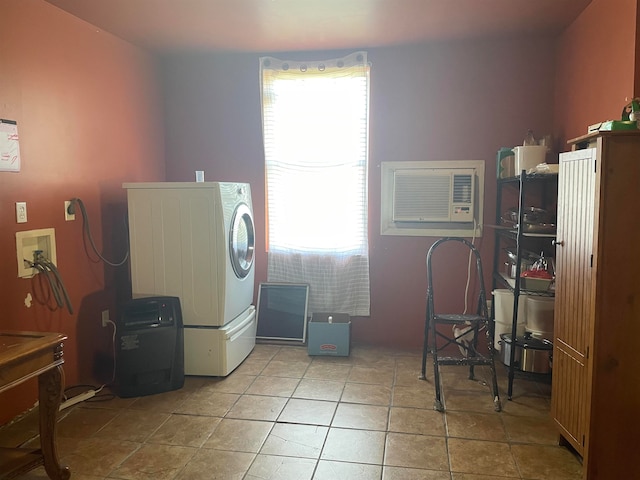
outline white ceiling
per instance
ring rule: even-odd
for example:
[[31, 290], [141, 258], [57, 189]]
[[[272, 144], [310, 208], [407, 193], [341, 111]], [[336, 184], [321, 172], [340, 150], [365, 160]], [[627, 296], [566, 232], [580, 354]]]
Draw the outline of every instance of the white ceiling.
[[536, 33], [558, 33], [574, 20], [592, 0], [46, 0], [51, 4], [123, 39], [153, 52], [198, 51], [218, 50], [264, 52], [374, 47], [430, 41], [474, 38]]

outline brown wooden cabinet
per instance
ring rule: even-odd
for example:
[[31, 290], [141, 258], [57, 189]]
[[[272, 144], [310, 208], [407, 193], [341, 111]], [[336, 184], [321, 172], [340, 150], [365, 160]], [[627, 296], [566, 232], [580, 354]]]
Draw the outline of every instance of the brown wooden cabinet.
[[560, 430], [561, 442], [570, 444], [583, 458], [585, 479], [635, 478], [638, 468], [634, 466], [640, 430], [640, 131], [595, 132], [571, 141], [574, 150], [560, 155], [556, 252], [556, 290], [552, 394], [552, 414]]

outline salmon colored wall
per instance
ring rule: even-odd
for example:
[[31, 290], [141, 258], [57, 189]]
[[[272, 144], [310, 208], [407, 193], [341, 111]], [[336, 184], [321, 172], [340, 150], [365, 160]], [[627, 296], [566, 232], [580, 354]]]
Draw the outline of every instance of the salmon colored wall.
[[[74, 222], [63, 221], [63, 200], [77, 196], [86, 202], [96, 243], [112, 260], [122, 255], [126, 236], [121, 222], [127, 206], [122, 181], [193, 180], [194, 170], [205, 169], [207, 180], [249, 181], [252, 187], [258, 240], [256, 282], [265, 281], [263, 158], [258, 77], [258, 54], [181, 55], [165, 57], [159, 77], [152, 56], [39, 0], [4, 0], [0, 20], [0, 117], [18, 120], [23, 167], [21, 173], [0, 173], [0, 300], [3, 306], [0, 330], [61, 331], [69, 336], [65, 349], [67, 384], [110, 380], [111, 331], [100, 327], [100, 311], [108, 307], [117, 319], [117, 305], [130, 295], [128, 269], [105, 267], [84, 252], [80, 217]], [[372, 297], [371, 318], [354, 318], [354, 340], [382, 345], [417, 347], [421, 344], [425, 302], [425, 255], [434, 238], [379, 236], [381, 161], [480, 159], [486, 160], [485, 224], [492, 222], [496, 191], [495, 157], [498, 147], [518, 145], [529, 127], [540, 135], [552, 131], [563, 140], [584, 133], [587, 124], [618, 116], [625, 99], [639, 83], [636, 42], [637, 0], [595, 0], [560, 39], [559, 47], [552, 38], [522, 38], [367, 49], [372, 63], [370, 150], [370, 230]], [[29, 292], [36, 297], [37, 282], [16, 278], [15, 231], [50, 227], [56, 228], [58, 264], [76, 311], [72, 315], [62, 310], [52, 312], [36, 302], [29, 308], [23, 302]], [[0, 396], [0, 424], [30, 407], [36, 398], [34, 380]], [[493, 235], [488, 228], [478, 241], [485, 263], [486, 285], [489, 290]], [[454, 266], [465, 267], [466, 258], [447, 250], [437, 271], [446, 275]], [[15, 201], [27, 201], [29, 223], [15, 223]], [[295, 54], [299, 57], [324, 58], [345, 52]], [[452, 306], [463, 303], [459, 295], [448, 299]]]
[[[64, 353], [67, 386], [111, 379], [111, 329], [101, 328], [100, 312], [107, 307], [115, 320], [117, 303], [129, 294], [127, 266], [115, 269], [96, 262], [94, 255], [88, 256], [83, 247], [81, 215], [77, 214], [75, 222], [65, 222], [63, 201], [73, 197], [80, 197], [87, 207], [96, 244], [110, 260], [122, 257], [126, 236], [123, 222], [127, 198], [121, 187], [122, 182], [164, 180], [163, 129], [160, 94], [154, 62], [148, 54], [40, 0], [3, 0], [0, 18], [0, 117], [18, 121], [22, 167], [19, 173], [0, 172], [0, 303], [2, 307], [0, 330], [58, 331], [68, 335]], [[28, 294], [40, 298], [37, 279], [18, 279], [15, 248], [15, 231], [55, 227], [58, 266], [75, 310], [73, 314], [61, 309], [53, 311], [35, 301], [29, 308], [23, 303]], [[36, 399], [35, 379], [0, 395], [0, 424], [32, 406]], [[15, 205], [17, 201], [27, 201], [28, 223], [16, 224]]]
[[554, 132], [562, 141], [562, 150], [567, 151], [566, 140], [586, 134], [588, 125], [607, 120], [620, 119], [623, 106], [634, 96], [634, 88], [638, 84], [636, 58], [638, 53], [636, 35], [639, 0], [594, 0], [562, 35], [558, 44], [555, 98]]
[[[425, 305], [425, 254], [435, 238], [380, 236], [380, 162], [387, 161], [443, 160], [486, 160], [485, 222], [493, 223], [496, 188], [495, 157], [499, 147], [521, 144], [529, 127], [539, 134], [551, 133], [553, 108], [554, 44], [550, 38], [511, 39], [367, 49], [371, 64], [370, 170], [369, 175], [371, 278], [371, 317], [353, 319], [354, 341], [393, 346], [416, 347], [421, 345]], [[256, 284], [266, 280], [266, 254], [264, 248], [264, 178], [258, 70], [258, 54], [198, 54], [166, 57], [163, 62], [167, 123], [167, 181], [193, 181], [195, 170], [205, 170], [206, 180], [251, 182], [257, 233]], [[489, 291], [493, 235], [490, 229], [485, 229], [485, 236], [478, 241], [485, 260], [486, 286]], [[466, 272], [466, 257], [448, 253], [443, 271], [456, 264]], [[294, 54], [295, 58], [328, 58], [345, 52], [316, 52], [307, 54]], [[462, 294], [450, 300], [457, 305], [462, 304]]]

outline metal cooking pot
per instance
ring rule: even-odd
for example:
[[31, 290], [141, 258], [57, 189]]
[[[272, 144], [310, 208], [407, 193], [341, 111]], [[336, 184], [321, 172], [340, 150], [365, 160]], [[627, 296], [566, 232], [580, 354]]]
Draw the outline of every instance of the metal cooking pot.
[[[544, 223], [550, 223], [554, 221], [552, 213], [544, 209], [531, 206], [527, 207], [523, 207], [523, 222], [533, 224]], [[506, 211], [503, 217], [516, 224], [518, 223], [519, 212], [517, 208], [511, 208]]]
[[[510, 262], [505, 262], [505, 274], [509, 276], [509, 278], [516, 278], [516, 270], [517, 266], [516, 263]], [[520, 271], [523, 272], [529, 269], [533, 264], [531, 260], [522, 259]]]
[[[500, 355], [501, 353], [501, 360], [504, 365], [510, 366], [511, 351], [512, 347], [511, 334], [505, 333], [499, 335], [501, 339], [499, 343], [501, 346]], [[521, 349], [516, 347], [514, 358], [514, 365], [519, 367], [521, 355]]]
[[[552, 366], [552, 342], [531, 337], [530, 333], [526, 332], [524, 336], [516, 337], [514, 360], [514, 366], [525, 372], [544, 374], [550, 373]], [[513, 343], [511, 340], [511, 334], [505, 333], [500, 335], [501, 339], [501, 360], [506, 366], [510, 365], [511, 348], [513, 348]]]

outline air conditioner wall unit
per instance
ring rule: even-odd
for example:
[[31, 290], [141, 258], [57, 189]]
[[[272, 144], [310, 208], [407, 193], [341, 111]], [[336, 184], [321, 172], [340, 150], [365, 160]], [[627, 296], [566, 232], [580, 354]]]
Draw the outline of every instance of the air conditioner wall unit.
[[396, 169], [393, 174], [392, 222], [414, 222], [418, 223], [429, 222], [449, 223], [460, 222], [473, 222], [475, 213], [475, 168], [408, 168], [404, 169]]

